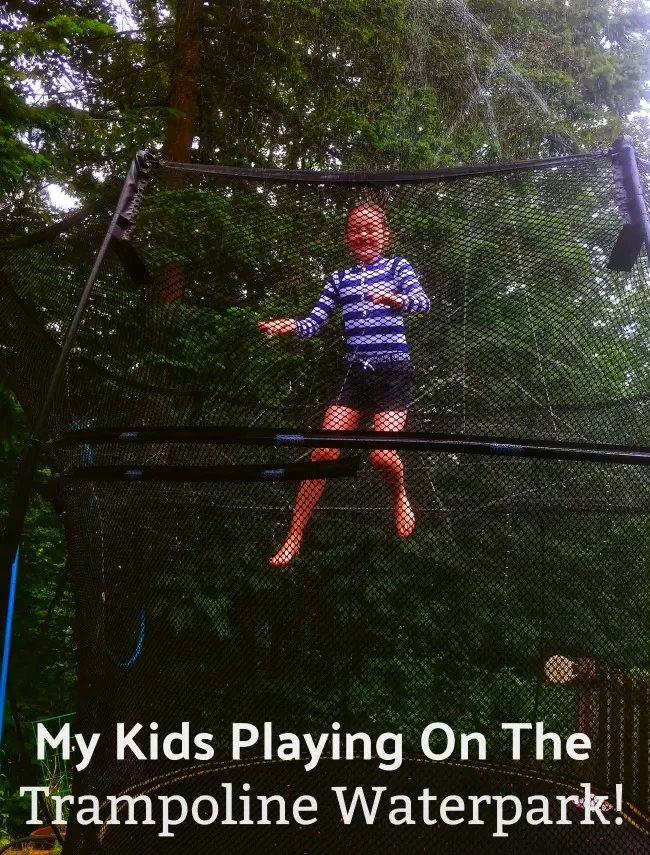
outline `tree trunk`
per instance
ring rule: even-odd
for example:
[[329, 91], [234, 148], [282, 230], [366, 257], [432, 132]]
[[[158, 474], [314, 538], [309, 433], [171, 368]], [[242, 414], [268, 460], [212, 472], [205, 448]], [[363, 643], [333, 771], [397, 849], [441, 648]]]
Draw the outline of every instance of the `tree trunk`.
[[168, 160], [189, 161], [197, 109], [197, 84], [200, 60], [200, 26], [203, 9], [203, 0], [178, 0], [177, 9], [175, 55], [169, 106], [180, 114], [170, 118], [167, 126], [163, 151], [163, 158]]
[[[204, 0], [178, 0], [177, 7], [175, 53], [169, 104], [177, 113], [169, 119], [166, 129], [162, 159], [182, 162], [190, 160], [197, 108], [197, 86], [200, 61], [200, 26]], [[168, 262], [159, 273], [155, 288], [155, 298], [157, 302], [167, 302], [181, 299], [184, 292], [184, 278], [182, 264], [178, 262]], [[170, 173], [167, 178], [167, 186], [171, 189], [183, 186], [183, 173]]]

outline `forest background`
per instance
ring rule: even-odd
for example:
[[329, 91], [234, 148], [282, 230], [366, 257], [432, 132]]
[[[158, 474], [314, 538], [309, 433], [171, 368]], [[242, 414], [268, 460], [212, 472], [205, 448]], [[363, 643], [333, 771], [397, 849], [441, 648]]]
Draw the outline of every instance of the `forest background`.
[[[468, 7], [459, 0], [253, 0], [249, 3], [191, 0], [10, 0], [0, 5], [0, 237], [7, 238], [24, 221], [50, 223], [61, 217], [60, 206], [83, 206], [120, 184], [134, 152], [153, 145], [168, 159], [263, 167], [366, 169], [423, 167], [526, 158], [606, 148], [622, 132], [630, 133], [642, 154], [650, 152], [650, 126], [643, 110], [650, 72], [650, 11], [643, 2], [620, 0], [477, 0]], [[41, 473], [29, 514], [20, 574], [11, 669], [11, 702], [4, 711], [7, 740], [0, 781], [0, 844], [25, 820], [17, 798], [17, 785], [38, 778], [32, 754], [22, 752], [14, 727], [14, 716], [24, 722], [73, 711], [75, 704], [76, 661], [72, 601], [60, 528], [49, 498], [46, 472]], [[19, 455], [30, 429], [10, 389], [0, 385], [0, 515], [6, 515]]]

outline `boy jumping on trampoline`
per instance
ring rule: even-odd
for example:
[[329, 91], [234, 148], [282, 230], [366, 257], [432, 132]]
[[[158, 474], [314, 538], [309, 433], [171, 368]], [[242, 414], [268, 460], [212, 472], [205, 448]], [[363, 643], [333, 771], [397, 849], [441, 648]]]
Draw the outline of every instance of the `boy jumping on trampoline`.
[[[401, 257], [388, 258], [381, 255], [390, 238], [385, 212], [373, 202], [360, 202], [349, 211], [346, 223], [346, 243], [357, 264], [352, 268], [336, 271], [330, 275], [318, 301], [311, 313], [305, 319], [278, 319], [258, 322], [258, 326], [268, 334], [294, 334], [304, 337], [316, 336], [336, 307], [342, 307], [346, 344], [345, 364], [338, 391], [324, 416], [323, 430], [355, 430], [365, 409], [372, 410], [374, 430], [400, 432], [406, 424], [411, 393], [412, 367], [404, 329], [403, 312], [427, 312], [431, 305], [408, 261]], [[370, 456], [372, 465], [379, 470], [389, 489], [393, 502], [397, 535], [408, 537], [415, 527], [415, 516], [405, 490], [403, 462], [395, 450], [373, 450]], [[282, 546], [269, 562], [274, 566], [286, 565], [298, 555], [305, 529], [324, 490], [326, 480], [307, 480], [300, 485], [288, 534]], [[311, 454], [311, 461], [333, 460], [340, 456], [339, 449], [317, 448]]]

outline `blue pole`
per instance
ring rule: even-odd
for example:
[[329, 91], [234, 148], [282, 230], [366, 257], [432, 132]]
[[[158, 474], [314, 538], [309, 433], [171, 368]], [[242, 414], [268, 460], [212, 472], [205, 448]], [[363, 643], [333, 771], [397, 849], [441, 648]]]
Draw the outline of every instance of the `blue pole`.
[[[13, 616], [14, 609], [19, 559], [19, 550], [16, 550], [11, 572], [8, 603], [6, 616], [1, 667], [0, 670], [0, 749], [2, 746], [3, 722], [6, 699], [11, 637]], [[0, 750], [0, 764], [2, 759], [2, 755]]]

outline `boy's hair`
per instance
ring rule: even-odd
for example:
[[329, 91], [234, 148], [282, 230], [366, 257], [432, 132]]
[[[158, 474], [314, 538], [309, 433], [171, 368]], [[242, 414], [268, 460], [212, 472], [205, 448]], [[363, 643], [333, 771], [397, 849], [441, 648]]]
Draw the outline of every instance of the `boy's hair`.
[[388, 222], [385, 210], [378, 204], [369, 200], [362, 200], [351, 207], [346, 216], [346, 227], [353, 213], [361, 209], [369, 209], [377, 213], [377, 217], [386, 231], [388, 231]]

